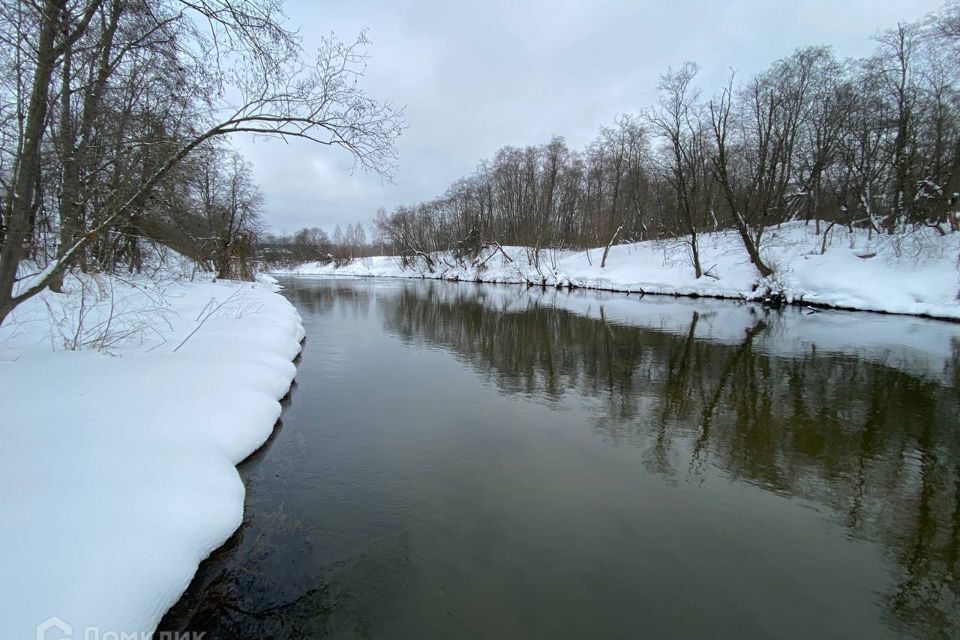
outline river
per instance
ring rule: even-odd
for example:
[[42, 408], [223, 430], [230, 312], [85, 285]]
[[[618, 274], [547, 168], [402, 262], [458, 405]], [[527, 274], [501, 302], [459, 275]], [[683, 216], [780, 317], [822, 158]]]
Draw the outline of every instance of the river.
[[914, 318], [788, 308], [780, 311], [734, 302], [428, 281], [285, 278], [281, 283], [303, 318], [307, 336], [295, 383], [271, 442], [239, 467], [247, 488], [245, 524], [201, 569], [188, 591], [159, 629], [205, 631], [207, 640], [231, 638], [820, 638], [957, 637], [960, 629], [960, 325]]

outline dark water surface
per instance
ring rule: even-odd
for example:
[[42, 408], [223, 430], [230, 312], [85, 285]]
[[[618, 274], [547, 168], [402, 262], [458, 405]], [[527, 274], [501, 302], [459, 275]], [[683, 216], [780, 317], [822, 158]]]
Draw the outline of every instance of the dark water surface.
[[960, 628], [960, 326], [931, 321], [850, 313], [770, 312], [752, 305], [421, 281], [288, 279], [285, 292], [302, 314], [308, 337], [292, 395], [272, 442], [240, 467], [248, 488], [245, 524], [226, 546], [204, 564], [189, 591], [160, 628], [206, 631], [208, 640], [231, 638], [807, 638], [958, 637]]

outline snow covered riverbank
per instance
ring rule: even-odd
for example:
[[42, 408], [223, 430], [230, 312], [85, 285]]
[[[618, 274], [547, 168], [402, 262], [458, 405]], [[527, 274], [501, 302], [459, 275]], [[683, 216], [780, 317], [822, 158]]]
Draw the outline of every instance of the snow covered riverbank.
[[449, 307], [467, 302], [481, 304], [492, 312], [504, 315], [521, 314], [548, 307], [601, 322], [729, 345], [740, 345], [750, 336], [751, 348], [781, 358], [801, 358], [811, 350], [884, 363], [898, 370], [938, 380], [955, 375], [960, 354], [960, 323], [941, 322], [905, 315], [886, 315], [828, 310], [816, 311], [796, 306], [768, 312], [750, 303], [722, 303], [686, 297], [625, 295], [601, 290], [478, 285], [472, 289], [428, 281], [408, 283], [410, 287], [428, 286], [430, 299]]
[[244, 488], [235, 466], [269, 438], [293, 377], [303, 331], [296, 309], [266, 280], [259, 283], [166, 281], [98, 276], [68, 280], [69, 294], [44, 293], [18, 309], [0, 328], [0, 405], [2, 409], [0, 460], [0, 603], [0, 638], [34, 638], [37, 626], [54, 617], [57, 628], [69, 625], [75, 636], [150, 632], [188, 585], [200, 562], [235, 531], [242, 520]]
[[450, 255], [438, 254], [432, 272], [421, 258], [414, 267], [402, 268], [398, 259], [385, 256], [361, 259], [338, 268], [331, 264], [309, 263], [284, 272], [292, 274], [397, 277], [421, 277], [501, 283], [528, 283], [633, 292], [761, 300], [771, 292], [782, 293], [788, 301], [871, 311], [960, 319], [960, 271], [960, 233], [939, 234], [931, 228], [894, 236], [880, 235], [834, 226], [825, 237], [815, 232], [815, 226], [798, 222], [767, 229], [761, 253], [777, 272], [769, 279], [761, 279], [733, 230], [702, 235], [700, 239], [701, 262], [708, 275], [696, 279], [687, 248], [682, 242], [645, 242], [612, 246], [605, 268], [600, 268], [603, 248], [582, 252], [541, 251], [538, 268], [531, 251], [523, 247], [488, 248], [471, 264], [462, 267]]

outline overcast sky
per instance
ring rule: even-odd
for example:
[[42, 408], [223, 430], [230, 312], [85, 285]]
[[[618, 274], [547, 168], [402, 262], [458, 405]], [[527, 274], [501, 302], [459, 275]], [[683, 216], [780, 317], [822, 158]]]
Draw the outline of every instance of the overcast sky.
[[618, 114], [636, 112], [654, 103], [659, 73], [693, 59], [702, 66], [699, 85], [708, 96], [722, 87], [732, 66], [745, 78], [801, 46], [827, 43], [842, 57], [860, 57], [872, 51], [871, 35], [902, 20], [914, 20], [939, 8], [940, 0], [700, 0], [646, 1], [488, 0], [484, 2], [383, 0], [361, 2], [292, 0], [287, 3], [291, 25], [299, 25], [307, 51], [315, 50], [323, 36], [331, 32], [349, 42], [366, 27], [372, 55], [363, 85], [368, 95], [406, 106], [408, 126], [398, 143], [399, 165], [393, 184], [383, 184], [376, 178], [349, 171], [352, 163], [347, 153], [311, 144], [240, 140], [236, 144], [253, 163], [257, 179], [266, 196], [265, 222], [271, 230], [287, 232], [306, 226], [320, 226], [331, 232], [335, 225], [359, 221], [369, 225], [377, 208], [424, 200], [441, 194], [452, 181], [472, 172], [480, 159], [491, 156], [500, 146], [546, 143], [553, 134], [563, 135], [574, 149], [590, 141], [600, 126], [612, 124]]

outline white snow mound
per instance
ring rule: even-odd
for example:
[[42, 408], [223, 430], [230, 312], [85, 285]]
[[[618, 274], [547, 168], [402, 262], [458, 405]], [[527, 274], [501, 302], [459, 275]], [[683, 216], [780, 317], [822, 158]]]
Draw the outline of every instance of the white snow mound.
[[35, 638], [37, 625], [54, 616], [71, 626], [73, 636], [150, 633], [187, 587], [200, 562], [228, 539], [241, 523], [245, 490], [235, 466], [267, 440], [281, 411], [279, 402], [290, 386], [304, 332], [297, 312], [268, 280], [255, 283], [169, 281], [161, 285], [155, 279], [84, 276], [67, 280], [68, 294], [44, 293], [19, 308], [0, 328], [0, 405], [2, 409], [0, 460], [0, 568], [0, 639]]

